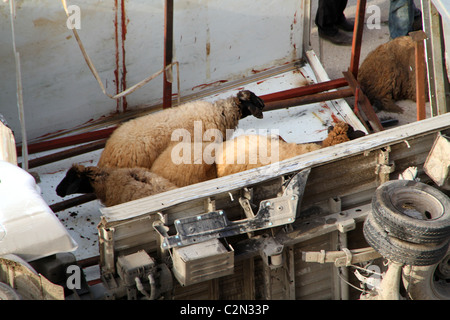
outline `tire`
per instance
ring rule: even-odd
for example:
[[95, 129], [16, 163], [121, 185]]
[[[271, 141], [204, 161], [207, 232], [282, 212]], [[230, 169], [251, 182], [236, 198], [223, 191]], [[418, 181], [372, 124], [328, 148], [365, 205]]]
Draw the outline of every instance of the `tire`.
[[435, 264], [443, 258], [447, 251], [449, 244], [447, 240], [440, 243], [426, 244], [419, 244], [407, 242], [391, 236], [377, 223], [371, 213], [367, 217], [363, 227], [363, 233], [365, 238], [369, 245], [373, 248], [385, 258], [391, 260], [408, 265], [419, 266], [427, 266]]
[[413, 243], [423, 244], [430, 243], [438, 243], [450, 239], [450, 199], [442, 192], [426, 184], [414, 181], [402, 180], [389, 181], [378, 187], [372, 200], [372, 210], [374, 218], [390, 235], [399, 239]]
[[410, 299], [415, 300], [450, 300], [450, 250], [448, 250], [444, 258], [436, 264], [429, 266], [405, 266], [402, 271], [402, 278], [405, 289]]
[[0, 300], [21, 300], [21, 298], [19, 294], [10, 286], [4, 283], [0, 282]]

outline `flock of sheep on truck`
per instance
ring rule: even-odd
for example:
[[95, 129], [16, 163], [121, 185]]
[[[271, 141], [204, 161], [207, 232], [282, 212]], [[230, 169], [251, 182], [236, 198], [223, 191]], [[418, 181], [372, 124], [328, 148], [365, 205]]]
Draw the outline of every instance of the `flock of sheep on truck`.
[[[217, 161], [227, 155], [227, 149], [234, 148], [233, 157], [245, 155], [244, 160], [250, 159], [250, 155], [258, 155], [259, 150], [271, 150], [271, 144], [277, 142], [278, 160], [283, 160], [291, 157], [346, 141], [362, 135], [362, 132], [355, 131], [347, 123], [341, 122], [329, 128], [328, 137], [320, 143], [297, 144], [285, 142], [280, 136], [244, 135], [231, 140], [220, 141], [215, 144], [210, 141], [199, 143], [203, 147], [213, 144], [213, 162], [202, 159], [200, 163], [193, 162], [175, 163], [171, 158], [173, 149], [181, 144], [188, 144], [184, 150], [192, 150], [196, 141], [186, 142], [171, 141], [172, 131], [182, 128], [194, 136], [194, 123], [201, 120], [202, 128], [201, 137], [209, 129], [217, 129], [225, 136], [226, 130], [237, 128], [239, 120], [249, 115], [262, 118], [264, 105], [263, 101], [250, 91], [240, 91], [237, 96], [219, 100], [214, 103], [199, 100], [131, 120], [118, 127], [108, 140], [96, 166], [85, 167], [74, 163], [56, 189], [58, 195], [62, 197], [76, 193], [94, 193], [105, 206], [111, 206], [181, 187], [261, 166], [266, 163], [241, 162], [227, 159]], [[190, 157], [195, 157], [193, 151]]]
[[[209, 141], [171, 141], [174, 130], [184, 129], [191, 137], [195, 137], [195, 124], [201, 122], [201, 138], [209, 130], [217, 130], [222, 138], [227, 138], [227, 130], [233, 130], [237, 127], [239, 120], [251, 115], [263, 119], [264, 102], [251, 91], [240, 91], [235, 97], [219, 100], [214, 103], [203, 101], [195, 101], [128, 121], [116, 129], [108, 140], [96, 166], [87, 167], [77, 164], [73, 165], [55, 190], [60, 197], [76, 193], [94, 193], [105, 206], [111, 206], [159, 193], [254, 168], [268, 164], [258, 161], [260, 150], [272, 150], [272, 144], [277, 143], [279, 161], [322, 148], [360, 137], [363, 133], [355, 130], [345, 122], [338, 123], [328, 129], [328, 137], [320, 143], [297, 144], [285, 142], [282, 137], [276, 136], [243, 135], [230, 140], [224, 139], [213, 144]], [[361, 65], [358, 77], [361, 86], [376, 110], [383, 110], [393, 112], [403, 112], [394, 102], [403, 99], [415, 99], [414, 43], [410, 36], [398, 38], [380, 46], [370, 53]], [[211, 152], [212, 160], [196, 159], [195, 149], [199, 142], [202, 156], [206, 148], [214, 147]], [[173, 154], [180, 151], [185, 152], [190, 161], [179, 163], [173, 162]], [[252, 157], [257, 158], [256, 162], [247, 161]], [[244, 162], [235, 160], [238, 156], [243, 158]], [[225, 158], [231, 153], [235, 159]]]

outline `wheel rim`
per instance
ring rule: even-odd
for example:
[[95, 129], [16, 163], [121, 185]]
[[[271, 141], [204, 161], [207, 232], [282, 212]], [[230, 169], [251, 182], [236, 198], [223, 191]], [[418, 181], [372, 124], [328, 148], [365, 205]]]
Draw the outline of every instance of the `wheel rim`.
[[433, 276], [430, 280], [431, 280], [431, 287], [435, 294], [445, 300], [450, 299], [450, 254], [447, 254], [444, 258], [436, 267]]
[[418, 190], [413, 190], [409, 188], [397, 188], [392, 191], [391, 198], [392, 205], [401, 213], [412, 218], [423, 220], [434, 220], [440, 218], [444, 213], [444, 208], [439, 200], [429, 194]]

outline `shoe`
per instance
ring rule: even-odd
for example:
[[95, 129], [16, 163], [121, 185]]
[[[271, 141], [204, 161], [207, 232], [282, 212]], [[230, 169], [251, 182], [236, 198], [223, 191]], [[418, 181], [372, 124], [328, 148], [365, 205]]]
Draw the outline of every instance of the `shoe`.
[[420, 16], [419, 18], [415, 18], [413, 22], [412, 29], [412, 31], [416, 31], [423, 30], [422, 22], [422, 18]]
[[323, 32], [319, 31], [319, 37], [323, 39], [331, 42], [336, 45], [349, 46], [353, 45], [352, 44], [353, 38], [350, 36], [346, 34], [339, 31], [334, 35], [330, 35]]
[[349, 32], [353, 32], [354, 30], [354, 22], [346, 19], [343, 20], [337, 24], [336, 23], [336, 27], [344, 31]]

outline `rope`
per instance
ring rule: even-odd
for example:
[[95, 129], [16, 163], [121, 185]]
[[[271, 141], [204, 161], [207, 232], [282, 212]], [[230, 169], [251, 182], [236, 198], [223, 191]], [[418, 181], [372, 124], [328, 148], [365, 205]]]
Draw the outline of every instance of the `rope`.
[[[72, 28], [72, 31], [81, 51], [84, 58], [89, 68], [100, 86], [103, 93], [108, 97], [112, 99], [119, 99], [130, 94], [143, 86], [164, 72], [166, 72], [168, 80], [169, 78], [172, 83], [172, 67], [176, 64], [177, 74], [177, 94], [178, 104], [180, 104], [180, 90], [179, 67], [179, 61], [174, 61], [163, 68], [157, 72], [134, 85], [123, 91], [115, 95], [111, 95], [107, 93], [105, 88], [95, 67], [92, 61], [87, 53], [83, 44], [76, 30], [76, 28]], [[63, 6], [67, 16], [69, 19], [70, 15], [67, 6], [66, 0], [61, 0]]]
[[16, 48], [15, 31], [14, 23], [15, 15], [15, 5], [14, 0], [10, 0], [10, 7], [11, 25], [13, 48], [15, 58], [16, 72], [16, 80], [17, 100], [19, 116], [20, 123], [21, 127], [22, 141], [22, 168], [27, 171], [29, 170], [28, 161], [28, 150], [26, 130], [24, 110], [23, 99], [23, 91], [21, 75], [20, 55]]

